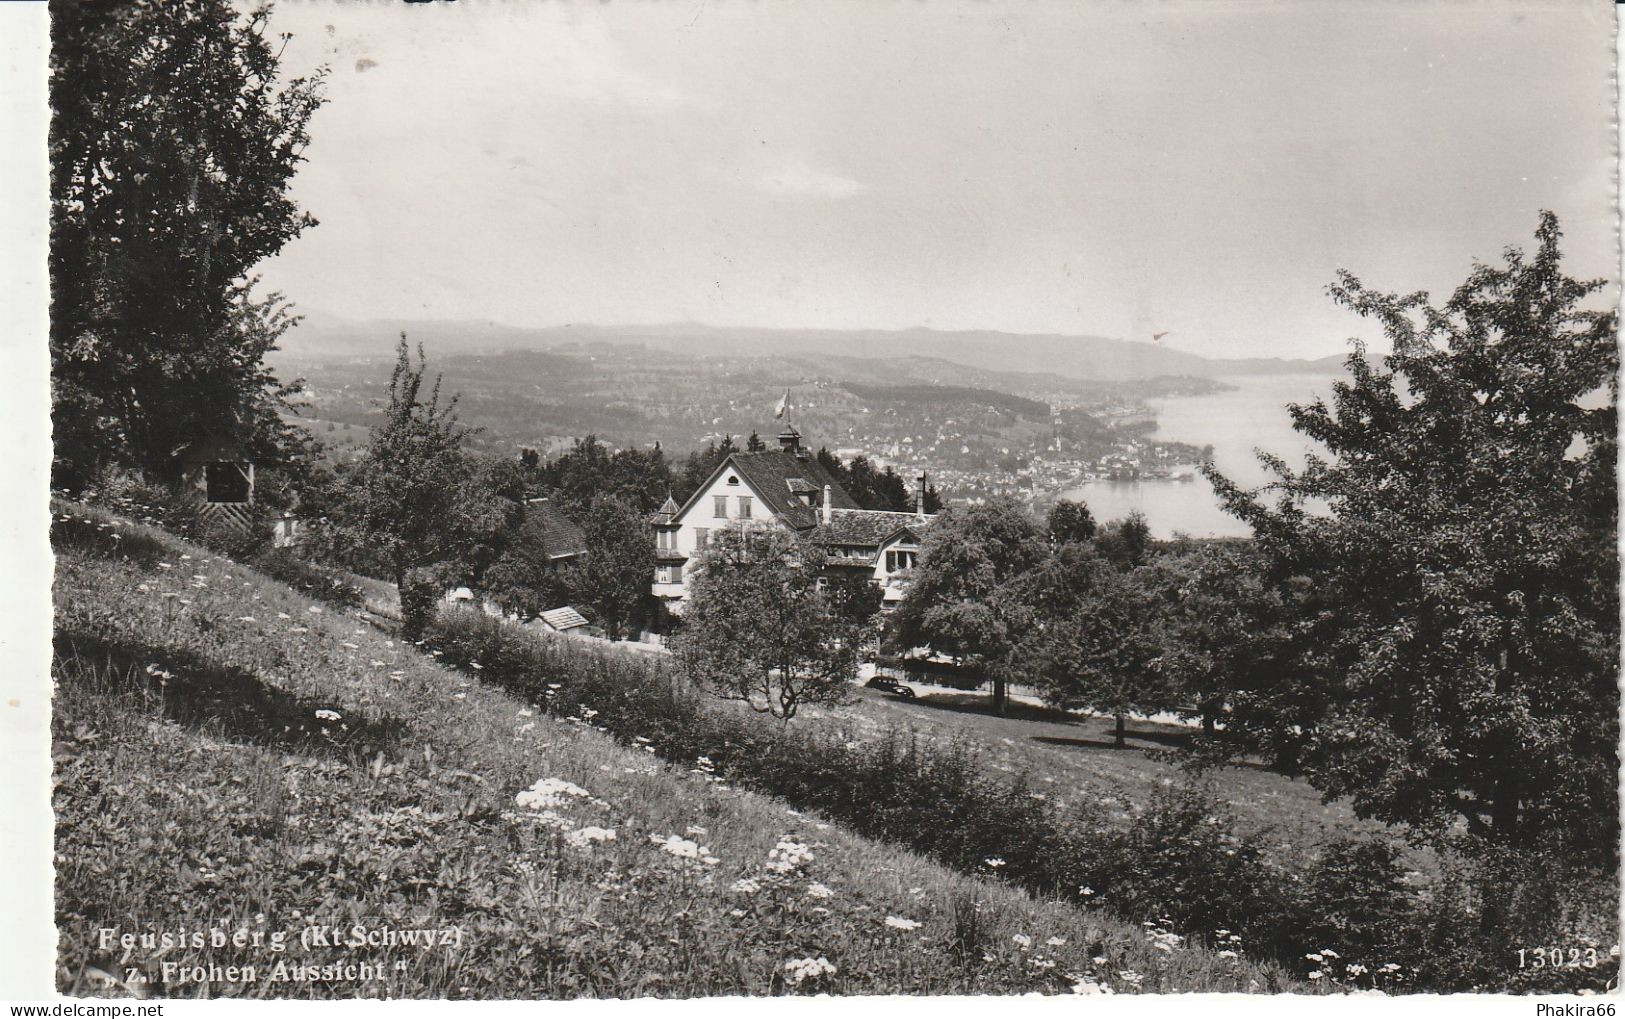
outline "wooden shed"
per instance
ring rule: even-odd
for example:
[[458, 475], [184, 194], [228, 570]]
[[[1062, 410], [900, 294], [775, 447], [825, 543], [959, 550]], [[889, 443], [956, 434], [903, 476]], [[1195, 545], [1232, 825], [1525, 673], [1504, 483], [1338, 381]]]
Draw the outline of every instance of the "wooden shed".
[[243, 443], [229, 436], [211, 435], [194, 440], [177, 450], [181, 480], [181, 492], [192, 495], [205, 517], [246, 528], [251, 526], [254, 497], [254, 466]]

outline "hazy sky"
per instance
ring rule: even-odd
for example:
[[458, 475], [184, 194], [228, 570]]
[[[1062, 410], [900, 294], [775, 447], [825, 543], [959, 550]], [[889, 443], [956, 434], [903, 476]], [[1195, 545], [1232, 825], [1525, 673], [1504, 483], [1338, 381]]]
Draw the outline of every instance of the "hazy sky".
[[1602, 2], [1550, 4], [1149, 3], [771, 2], [365, 4], [283, 0], [273, 23], [293, 35], [283, 67], [293, 74], [327, 63], [333, 71], [295, 194], [322, 224], [288, 246], [264, 275], [303, 307], [355, 318], [487, 318], [518, 325], [687, 321], [784, 327], [980, 328], [1149, 338], [1205, 354], [1315, 355], [1340, 352], [1348, 335], [1375, 333], [1332, 305], [1322, 290], [1339, 265], [1387, 288], [1444, 290], [1510, 243], [1529, 244], [1542, 206], [1563, 218], [1572, 272], [1613, 277], [1617, 263], [1613, 209], [1613, 6]]

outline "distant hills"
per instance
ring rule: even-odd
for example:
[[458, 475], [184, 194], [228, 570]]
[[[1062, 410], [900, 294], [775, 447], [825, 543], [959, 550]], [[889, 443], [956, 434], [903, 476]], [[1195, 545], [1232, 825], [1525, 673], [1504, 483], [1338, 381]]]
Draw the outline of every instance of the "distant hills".
[[421, 342], [433, 357], [604, 344], [635, 344], [669, 352], [699, 356], [819, 356], [896, 359], [929, 357], [985, 370], [1041, 373], [1088, 381], [1131, 380], [1162, 376], [1203, 377], [1338, 371], [1342, 355], [1313, 359], [1246, 358], [1234, 359], [1211, 358], [1154, 344], [1087, 335], [1021, 334], [992, 331], [771, 329], [680, 324], [615, 326], [577, 325], [531, 328], [510, 326], [488, 321], [404, 320], [353, 321], [313, 312], [282, 340], [283, 355], [301, 360], [389, 356], [404, 329], [414, 346]]

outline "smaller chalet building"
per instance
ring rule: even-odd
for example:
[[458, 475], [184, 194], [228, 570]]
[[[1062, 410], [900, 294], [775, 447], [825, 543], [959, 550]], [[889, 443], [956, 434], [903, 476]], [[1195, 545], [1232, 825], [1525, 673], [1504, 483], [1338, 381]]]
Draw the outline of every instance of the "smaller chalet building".
[[656, 537], [656, 575], [651, 590], [672, 612], [681, 613], [693, 564], [713, 535], [725, 529], [778, 524], [824, 547], [828, 572], [862, 572], [883, 589], [883, 609], [900, 601], [906, 584], [904, 573], [915, 565], [920, 542], [936, 517], [924, 513], [924, 474], [916, 480], [915, 513], [863, 510], [801, 444], [799, 433], [791, 427], [779, 436], [779, 451], [730, 454], [681, 507], [671, 498], [649, 518]]
[[548, 559], [554, 561], [568, 560], [587, 555], [588, 549], [584, 529], [549, 502], [549, 498], [528, 498], [525, 510], [527, 525], [536, 527]]

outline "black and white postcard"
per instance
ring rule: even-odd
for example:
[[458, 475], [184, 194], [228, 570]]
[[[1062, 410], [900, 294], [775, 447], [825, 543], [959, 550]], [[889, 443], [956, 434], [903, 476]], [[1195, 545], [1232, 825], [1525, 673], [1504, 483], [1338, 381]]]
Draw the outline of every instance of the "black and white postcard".
[[1174, 1006], [1187, 995], [1362, 997], [1362, 1010], [1420, 995], [1518, 995], [1517, 1015], [1611, 1016], [1620, 973], [1619, 247], [1614, 7], [1589, 0], [1424, 3], [699, 0], [635, 3], [55, 0], [13, 8], [19, 137], [5, 163], [39, 198], [8, 230], [8, 473], [5, 732], [9, 999], [154, 1010], [175, 999], [699, 999], [1035, 996]]

